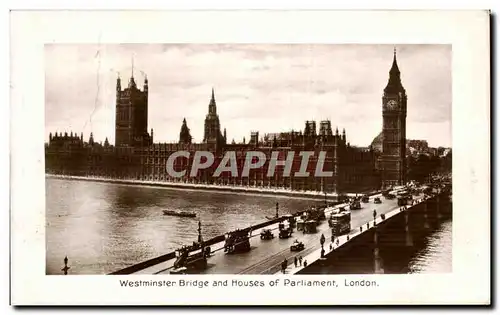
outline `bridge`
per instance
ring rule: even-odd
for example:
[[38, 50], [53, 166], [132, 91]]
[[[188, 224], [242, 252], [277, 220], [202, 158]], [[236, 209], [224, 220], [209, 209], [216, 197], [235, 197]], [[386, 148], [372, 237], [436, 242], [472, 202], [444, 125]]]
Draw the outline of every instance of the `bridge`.
[[[205, 246], [211, 246], [211, 253], [208, 259], [206, 268], [198, 270], [197, 274], [273, 274], [282, 273], [283, 261], [288, 261], [284, 272], [288, 274], [313, 274], [322, 273], [325, 266], [333, 264], [339, 259], [349, 253], [352, 249], [361, 247], [364, 252], [368, 251], [373, 257], [373, 272], [378, 273], [383, 273], [383, 263], [379, 254], [382, 244], [394, 243], [403, 234], [405, 238], [404, 242], [410, 245], [412, 235], [418, 230], [429, 226], [439, 220], [440, 212], [440, 205], [443, 193], [436, 192], [429, 196], [420, 195], [414, 196], [413, 202], [404, 208], [399, 206], [396, 199], [384, 199], [379, 193], [370, 196], [368, 203], [361, 203], [362, 208], [358, 210], [351, 210], [351, 229], [348, 234], [337, 237], [333, 237], [328, 223], [325, 219], [318, 224], [316, 233], [307, 234], [295, 230], [290, 238], [281, 239], [276, 235], [279, 223], [287, 219], [286, 215], [243, 229], [249, 233], [250, 251], [241, 253], [227, 254], [224, 250], [224, 242], [225, 236], [221, 235], [204, 242]], [[167, 254], [129, 267], [112, 273], [116, 275], [121, 274], [169, 274], [174, 268], [175, 252]], [[301, 241], [306, 246], [301, 252], [291, 252], [290, 247], [295, 240]], [[261, 240], [260, 235], [261, 229], [270, 229], [276, 237], [269, 240]], [[333, 207], [329, 207], [324, 210], [326, 215], [338, 208], [349, 206], [345, 204], [339, 204]], [[295, 266], [294, 257], [302, 257], [303, 263]], [[381, 204], [373, 203], [376, 196], [382, 200]], [[376, 218], [373, 217], [373, 210], [376, 210]], [[324, 243], [319, 242], [323, 237]]]

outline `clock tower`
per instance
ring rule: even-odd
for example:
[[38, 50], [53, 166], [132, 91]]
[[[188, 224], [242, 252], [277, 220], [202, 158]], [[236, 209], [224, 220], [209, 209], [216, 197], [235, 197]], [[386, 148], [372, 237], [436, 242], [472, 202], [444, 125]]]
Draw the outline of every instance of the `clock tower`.
[[395, 48], [392, 66], [389, 72], [389, 78], [388, 83], [384, 90], [382, 101], [383, 124], [382, 133], [383, 137], [382, 144], [382, 153], [380, 159], [382, 187], [387, 188], [396, 185], [404, 185], [406, 174], [406, 125], [407, 103], [407, 97], [406, 92], [401, 82], [400, 73], [397, 63]]

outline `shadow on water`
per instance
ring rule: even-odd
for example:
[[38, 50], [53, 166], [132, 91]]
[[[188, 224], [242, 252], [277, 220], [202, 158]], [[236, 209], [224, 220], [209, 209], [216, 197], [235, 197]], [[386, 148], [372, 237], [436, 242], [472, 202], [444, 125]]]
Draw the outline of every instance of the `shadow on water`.
[[[452, 220], [448, 219], [440, 223], [437, 227], [414, 239], [412, 247], [402, 246], [394, 246], [383, 248], [380, 251], [383, 263], [384, 274], [432, 273], [448, 273], [452, 272]], [[360, 245], [349, 250], [348, 255], [343, 255], [330, 265], [321, 267], [321, 274], [372, 274], [374, 270], [373, 249], [369, 246]]]

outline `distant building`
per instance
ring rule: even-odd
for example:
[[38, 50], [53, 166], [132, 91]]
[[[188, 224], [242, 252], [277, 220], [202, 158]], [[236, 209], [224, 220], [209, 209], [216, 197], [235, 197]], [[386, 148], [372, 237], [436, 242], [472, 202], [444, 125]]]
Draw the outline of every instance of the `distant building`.
[[[183, 119], [179, 133], [179, 141], [175, 143], [153, 143], [153, 130], [147, 134], [148, 93], [149, 89], [147, 77], [142, 91], [138, 88], [132, 74], [127, 89], [121, 90], [121, 78], [117, 78], [116, 95], [116, 108], [115, 145], [94, 143], [92, 133], [86, 143], [83, 139], [83, 135], [51, 134], [45, 148], [47, 173], [86, 176], [95, 176], [126, 179], [249, 186], [325, 192], [360, 192], [374, 190], [383, 186], [405, 183], [406, 115], [406, 94], [401, 82], [395, 54], [389, 80], [384, 92], [382, 105], [383, 129], [368, 148], [353, 147], [348, 141], [345, 128], [340, 135], [337, 127], [334, 132], [330, 121], [305, 121], [304, 130], [265, 134], [261, 139], [258, 131], [251, 131], [248, 143], [244, 137], [242, 143], [228, 142], [226, 130], [221, 131], [221, 125], [217, 110], [215, 94], [213, 88], [204, 125], [204, 134], [202, 143], [193, 143], [187, 120]], [[176, 151], [208, 151], [214, 153], [215, 161], [212, 167], [198, 171], [195, 177], [172, 178], [167, 172], [166, 165], [168, 157]], [[232, 177], [229, 172], [223, 172], [219, 178], [212, 175], [227, 151], [236, 151], [238, 177]], [[283, 166], [277, 166], [277, 171], [270, 177], [267, 173], [272, 151], [279, 152], [278, 160], [284, 160], [290, 152], [294, 152], [291, 176], [283, 176]], [[260, 169], [251, 169], [248, 176], [240, 176], [248, 151], [264, 152], [268, 160]], [[308, 165], [309, 177], [296, 177], [292, 175], [301, 168], [301, 150], [314, 152]], [[326, 152], [323, 171], [333, 171], [333, 176], [320, 178], [314, 176], [316, 163], [321, 151]], [[194, 153], [189, 158], [179, 157], [174, 160], [173, 170], [191, 170]]]

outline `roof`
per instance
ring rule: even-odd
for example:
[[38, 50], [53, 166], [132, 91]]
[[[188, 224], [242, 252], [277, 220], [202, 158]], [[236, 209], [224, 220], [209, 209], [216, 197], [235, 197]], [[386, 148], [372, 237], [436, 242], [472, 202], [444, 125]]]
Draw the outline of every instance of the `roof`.
[[381, 131], [372, 141], [372, 142], [370, 145], [371, 148], [375, 151], [382, 152], [382, 151], [383, 133]]

